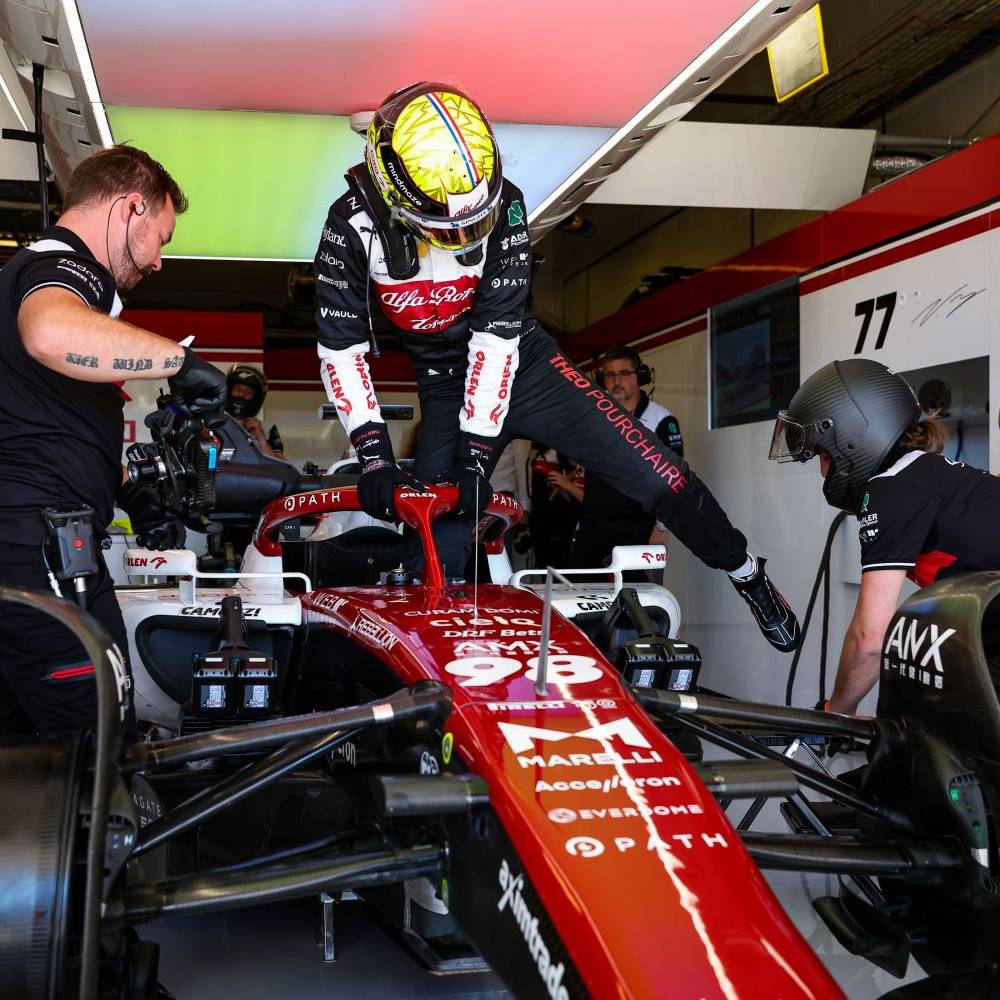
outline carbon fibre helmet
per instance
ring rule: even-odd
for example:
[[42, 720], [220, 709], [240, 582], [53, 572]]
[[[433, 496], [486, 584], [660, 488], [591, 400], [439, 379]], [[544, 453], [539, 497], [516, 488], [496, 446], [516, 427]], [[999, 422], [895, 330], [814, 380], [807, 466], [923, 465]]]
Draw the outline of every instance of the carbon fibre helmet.
[[500, 154], [492, 128], [479, 106], [462, 91], [451, 85], [421, 82], [396, 91], [380, 105], [368, 127], [365, 158], [370, 177], [395, 218], [417, 238], [451, 254], [465, 254], [482, 243], [496, 224], [501, 211], [502, 173]]
[[830, 466], [823, 488], [825, 499], [832, 506], [857, 515], [869, 479], [881, 471], [900, 437], [919, 418], [920, 408], [913, 390], [903, 378], [876, 361], [854, 358], [827, 364], [807, 379], [794, 395], [787, 409], [778, 412], [768, 459], [779, 461], [809, 461], [820, 449], [829, 456]]
[[[268, 390], [268, 382], [262, 371], [250, 365], [237, 363], [231, 366], [227, 375], [227, 400], [225, 408], [226, 412], [237, 418], [247, 418], [256, 416], [262, 406]], [[237, 385], [249, 388], [252, 394], [249, 398], [242, 396], [234, 396], [232, 390]]]

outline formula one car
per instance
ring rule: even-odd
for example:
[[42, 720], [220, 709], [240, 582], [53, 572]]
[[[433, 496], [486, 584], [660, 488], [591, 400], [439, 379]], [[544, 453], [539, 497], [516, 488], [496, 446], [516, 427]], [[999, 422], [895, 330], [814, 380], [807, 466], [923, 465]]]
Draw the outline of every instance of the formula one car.
[[[3, 881], [0, 968], [6, 994], [27, 997], [156, 997], [156, 946], [139, 941], [132, 928], [151, 918], [351, 889], [435, 963], [469, 942], [519, 997], [835, 997], [841, 992], [780, 907], [755, 864], [847, 873], [862, 890], [821, 904], [824, 917], [849, 947], [894, 970], [912, 953], [929, 973], [934, 996], [948, 995], [947, 976], [972, 995], [990, 995], [998, 944], [997, 757], [1000, 711], [987, 659], [1000, 576], [986, 575], [934, 585], [905, 603], [888, 634], [879, 718], [865, 721], [669, 690], [695, 661], [690, 648], [660, 633], [625, 587], [590, 638], [530, 589], [445, 581], [434, 550], [431, 522], [455, 505], [457, 490], [446, 486], [396, 494], [399, 513], [424, 541], [425, 569], [419, 582], [390, 575], [382, 585], [315, 590], [298, 597], [306, 633], [295, 656], [261, 649], [233, 594], [219, 606], [219, 638], [191, 658], [182, 735], [120, 747], [117, 722], [125, 685], [121, 658], [93, 622], [68, 603], [7, 589], [0, 597], [44, 607], [79, 634], [95, 664], [100, 716], [96, 736], [0, 746], [0, 865]], [[761, 729], [866, 739], [871, 761], [853, 781], [837, 780], [781, 757], [751, 736]], [[212, 432], [188, 426], [190, 448], [157, 455], [178, 510], [191, 517], [212, 504]], [[308, 514], [356, 509], [356, 489], [331, 485], [271, 501], [254, 537], [261, 560], [279, 560], [282, 528]], [[786, 797], [793, 834], [766, 835], [734, 830], [716, 799]], [[754, 761], [694, 766], [654, 720], [664, 715]], [[822, 792], [842, 807], [836, 815], [799, 796], [798, 784]], [[516, 512], [495, 496], [487, 515], [504, 519]]]

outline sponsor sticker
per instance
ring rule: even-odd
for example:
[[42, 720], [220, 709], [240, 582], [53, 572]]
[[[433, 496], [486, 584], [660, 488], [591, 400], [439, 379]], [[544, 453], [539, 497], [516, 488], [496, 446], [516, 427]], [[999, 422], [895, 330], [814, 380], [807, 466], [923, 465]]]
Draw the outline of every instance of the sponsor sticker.
[[540, 977], [551, 1000], [569, 1000], [569, 991], [562, 983], [565, 973], [565, 962], [553, 963], [552, 953], [539, 926], [540, 920], [538, 914], [533, 913], [524, 895], [525, 877], [521, 871], [515, 875], [507, 860], [503, 858], [498, 876], [501, 893], [496, 908], [499, 913], [510, 912], [536, 966]]
[[593, 858], [601, 856], [605, 850], [603, 842], [595, 838], [587, 836], [577, 836], [567, 839], [565, 846], [567, 853], [574, 857]]
[[[182, 607], [179, 612], [181, 616], [190, 617], [219, 617], [221, 613], [221, 605], [213, 605], [211, 606], [190, 606]], [[243, 607], [243, 618], [260, 618], [262, 614], [262, 607]]]
[[882, 669], [897, 676], [939, 690], [943, 688], [945, 671], [942, 660], [942, 648], [957, 631], [953, 628], [942, 629], [934, 622], [921, 626], [918, 620], [900, 614], [890, 631], [883, 652]]
[[454, 735], [449, 732], [444, 734], [442, 739], [441, 752], [442, 761], [446, 766], [450, 764], [452, 756], [454, 744]]

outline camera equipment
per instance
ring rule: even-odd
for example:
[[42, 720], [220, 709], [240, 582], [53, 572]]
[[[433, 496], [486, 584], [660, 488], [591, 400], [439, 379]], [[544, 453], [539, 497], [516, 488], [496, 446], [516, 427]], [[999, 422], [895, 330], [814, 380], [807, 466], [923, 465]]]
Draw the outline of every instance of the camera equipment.
[[220, 626], [221, 640], [216, 651], [195, 657], [192, 684], [191, 710], [199, 716], [210, 716], [217, 720], [245, 721], [271, 714], [277, 709], [278, 693], [278, 669], [274, 658], [251, 650], [247, 630], [243, 619], [242, 602], [240, 596], [227, 596], [222, 600], [220, 610]]
[[146, 416], [145, 423], [151, 434], [152, 444], [132, 444], [127, 451], [129, 479], [134, 483], [156, 484], [168, 512], [174, 514], [195, 530], [211, 533], [220, 530], [219, 526], [210, 524], [204, 516], [215, 507], [216, 499], [215, 476], [221, 450], [221, 442], [202, 415], [182, 415], [169, 394], [161, 393], [158, 402], [158, 410]]
[[689, 691], [696, 685], [702, 661], [701, 655], [697, 647], [662, 634], [645, 607], [640, 602], [634, 587], [622, 587], [599, 625], [595, 642], [600, 646], [612, 650], [617, 668], [621, 671], [626, 682], [633, 686], [678, 691]]

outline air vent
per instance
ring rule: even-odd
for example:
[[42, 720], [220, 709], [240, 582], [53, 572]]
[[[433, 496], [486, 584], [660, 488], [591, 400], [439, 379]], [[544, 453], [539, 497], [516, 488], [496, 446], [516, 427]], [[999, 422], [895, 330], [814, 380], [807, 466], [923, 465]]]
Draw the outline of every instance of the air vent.
[[78, 139], [78, 144], [89, 149], [92, 149], [92, 143], [86, 140]]
[[782, 15], [786, 13], [791, 9], [792, 5], [784, 5], [775, 9], [770, 16], [778, 16]]
[[47, 44], [52, 46], [59, 47], [59, 42], [56, 38], [48, 36], [42, 35], [41, 38], [43, 42]]
[[82, 112], [78, 108], [66, 105], [64, 110], [69, 114], [71, 114], [78, 117], [82, 117]]
[[703, 85], [709, 82], [711, 78], [708, 76], [698, 78], [695, 82], [695, 85]]

